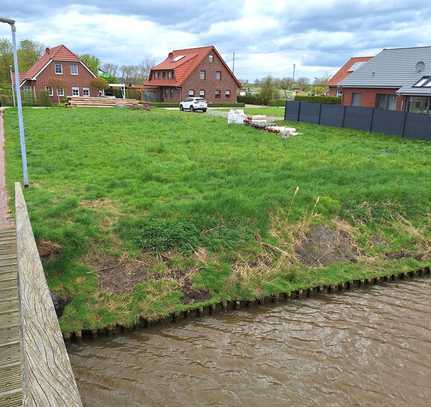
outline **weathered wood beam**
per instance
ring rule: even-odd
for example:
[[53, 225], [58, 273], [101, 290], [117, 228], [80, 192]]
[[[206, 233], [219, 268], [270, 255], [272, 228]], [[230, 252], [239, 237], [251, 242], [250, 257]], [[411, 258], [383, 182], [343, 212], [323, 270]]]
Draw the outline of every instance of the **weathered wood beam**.
[[18, 270], [21, 305], [21, 317], [23, 341], [24, 367], [23, 381], [24, 407], [83, 407], [57, 318], [35, 241], [21, 185], [20, 183], [15, 183], [15, 192]]

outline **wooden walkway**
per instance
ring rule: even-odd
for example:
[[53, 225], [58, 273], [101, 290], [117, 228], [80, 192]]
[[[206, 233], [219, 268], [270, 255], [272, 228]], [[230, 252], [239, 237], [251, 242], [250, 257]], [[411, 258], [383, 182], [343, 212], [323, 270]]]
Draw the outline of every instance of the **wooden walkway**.
[[22, 382], [22, 355], [21, 351], [20, 322], [18, 287], [16, 239], [15, 226], [0, 226], [0, 407], [16, 407], [21, 406], [23, 401]]

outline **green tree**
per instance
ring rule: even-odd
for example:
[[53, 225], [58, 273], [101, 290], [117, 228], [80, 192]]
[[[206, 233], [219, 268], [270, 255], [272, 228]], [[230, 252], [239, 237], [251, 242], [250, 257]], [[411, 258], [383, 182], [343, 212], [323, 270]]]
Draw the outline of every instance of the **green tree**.
[[95, 90], [101, 91], [107, 88], [108, 87], [108, 83], [105, 79], [101, 78], [96, 78], [92, 80], [90, 85], [92, 89], [97, 89]]
[[269, 76], [265, 78], [260, 82], [260, 86], [261, 84], [259, 96], [263, 104], [268, 105], [271, 101], [279, 99], [279, 94], [278, 90], [275, 85], [274, 79], [270, 76]]
[[27, 40], [22, 40], [20, 44], [18, 51], [19, 65], [20, 72], [24, 72], [28, 70], [39, 58], [42, 54], [45, 47], [40, 43], [35, 41]]
[[79, 57], [84, 64], [96, 75], [98, 75], [98, 71], [101, 64], [101, 63], [100, 59], [95, 56], [87, 54], [84, 54], [79, 56]]

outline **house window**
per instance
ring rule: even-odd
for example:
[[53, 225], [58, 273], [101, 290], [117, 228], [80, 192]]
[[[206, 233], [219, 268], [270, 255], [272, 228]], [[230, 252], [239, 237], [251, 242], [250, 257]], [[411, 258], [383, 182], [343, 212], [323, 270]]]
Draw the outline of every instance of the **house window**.
[[82, 91], [83, 96], [90, 96], [90, 89], [88, 88], [83, 88]]
[[46, 89], [46, 91], [49, 96], [53, 96], [53, 88], [49, 86], [47, 86]]
[[206, 96], [205, 95], [205, 90], [200, 90], [199, 95], [202, 97]]
[[72, 87], [72, 96], [79, 96], [79, 94], [80, 96], [79, 87]]
[[231, 94], [231, 91], [229, 90], [225, 90], [225, 96], [226, 98], [230, 98]]
[[71, 67], [71, 75], [78, 75], [78, 65], [76, 64], [72, 64]]
[[168, 71], [168, 79], [171, 79], [172, 77], [172, 72], [170, 71]]
[[30, 93], [31, 91], [31, 87], [27, 85], [26, 85], [23, 87], [23, 91], [26, 93]]
[[57, 96], [62, 97], [64, 96], [64, 88], [58, 88], [57, 91]]
[[215, 74], [215, 79], [217, 80], [221, 80], [221, 71], [216, 71]]
[[200, 78], [201, 80], [205, 80], [206, 78], [206, 71], [204, 70], [200, 70]]
[[56, 65], [55, 63], [55, 73], [58, 75], [62, 75], [63, 73], [63, 69], [62, 64], [57, 63]]
[[162, 78], [165, 79], [166, 77], [166, 73], [164, 70], [162, 73]]
[[102, 89], [98, 91], [99, 96], [105, 96], [105, 91], [106, 90]]
[[396, 110], [396, 97], [395, 95], [385, 94], [377, 94], [376, 97], [376, 108], [386, 110]]
[[209, 63], [212, 63], [214, 60], [214, 56], [211, 54], [210, 53], [208, 57]]
[[174, 95], [174, 88], [171, 88], [170, 91], [170, 96], [173, 97]]
[[188, 95], [190, 96], [194, 96], [194, 91], [195, 90], [191, 89], [188, 91]]
[[354, 106], [361, 106], [361, 94], [359, 93], [352, 93], [352, 101], [351, 105]]
[[215, 98], [220, 98], [221, 96], [221, 90], [216, 90], [215, 93]]
[[431, 99], [430, 97], [418, 96], [412, 96], [408, 97], [408, 105], [407, 103], [408, 108], [408, 112], [418, 113], [425, 114], [431, 114]]

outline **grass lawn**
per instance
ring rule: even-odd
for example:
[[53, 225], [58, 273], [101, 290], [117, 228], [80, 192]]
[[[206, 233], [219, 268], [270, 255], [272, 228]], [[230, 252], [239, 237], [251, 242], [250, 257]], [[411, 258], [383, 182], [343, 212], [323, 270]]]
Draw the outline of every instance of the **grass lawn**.
[[[288, 140], [244, 126], [228, 126], [224, 119], [202, 115], [159, 110], [150, 112], [115, 109], [56, 109], [25, 110], [29, 168], [31, 187], [25, 191], [32, 222], [51, 290], [69, 301], [59, 322], [64, 332], [133, 323], [141, 316], [155, 319], [171, 312], [225, 299], [247, 299], [319, 284], [333, 283], [390, 272], [415, 269], [430, 259], [431, 144], [363, 133], [356, 131], [295, 123], [301, 134]], [[13, 182], [21, 179], [16, 113], [9, 109], [5, 113], [8, 187], [13, 197]]]
[[[249, 115], [263, 115], [280, 117], [284, 117], [284, 113], [285, 109], [284, 107], [272, 107], [252, 108], [249, 107], [245, 108], [238, 108], [238, 109], [244, 110], [245, 113]], [[233, 108], [231, 108], [216, 108], [216, 110], [229, 110]]]

